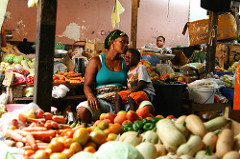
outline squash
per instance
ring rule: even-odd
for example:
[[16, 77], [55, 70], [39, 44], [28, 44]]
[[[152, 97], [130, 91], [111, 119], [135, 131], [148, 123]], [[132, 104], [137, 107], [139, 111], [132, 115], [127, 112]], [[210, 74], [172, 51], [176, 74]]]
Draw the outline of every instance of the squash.
[[155, 159], [173, 159], [171, 157], [167, 156], [161, 156], [157, 158]]
[[[119, 141], [123, 142], [127, 136], [136, 136], [139, 134], [135, 131], [126, 131], [128, 132], [124, 132], [120, 137], [118, 141]], [[141, 137], [141, 134], [140, 135]]]
[[186, 155], [179, 156], [181, 157], [178, 159], [194, 159], [192, 156], [188, 155], [184, 154]]
[[206, 150], [202, 150], [197, 152], [195, 156], [195, 159], [218, 159], [215, 155], [211, 153], [210, 149], [209, 148]]
[[234, 148], [232, 149], [236, 150], [239, 150], [240, 148], [240, 133], [235, 136], [234, 137]]
[[228, 152], [224, 155], [222, 159], [240, 159], [240, 154], [236, 151], [230, 151]]
[[205, 128], [206, 126], [207, 131], [214, 131], [223, 127], [228, 123], [232, 121], [231, 120], [227, 120], [225, 117], [221, 116], [220, 116], [218, 117], [217, 117], [206, 122], [204, 122]]
[[176, 124], [180, 123], [184, 123], [187, 116], [185, 115], [181, 115], [183, 116], [178, 117], [175, 122], [175, 124], [178, 123]]
[[167, 150], [167, 151], [171, 152], [172, 151], [176, 151], [177, 147], [182, 144], [186, 142], [185, 136], [179, 131], [173, 122], [169, 119], [165, 118], [157, 122], [157, 133], [159, 137], [163, 143], [163, 144]]
[[179, 159], [179, 155], [177, 153], [173, 152], [170, 152], [166, 155], [168, 156], [172, 159]]
[[218, 137], [214, 132], [208, 132], [203, 138], [203, 142], [205, 146], [209, 146], [211, 152], [213, 152], [215, 150], [216, 144]]
[[154, 144], [146, 142], [143, 142], [137, 146], [136, 147], [137, 150], [141, 153], [144, 158], [145, 159], [155, 159], [157, 156], [157, 152], [155, 147]]
[[192, 135], [187, 142], [187, 143], [180, 145], [176, 152], [177, 152], [178, 155], [182, 155], [184, 154], [192, 156], [199, 150], [204, 146], [200, 136]]
[[179, 129], [177, 130], [181, 130], [179, 131], [183, 133], [182, 134], [186, 137], [188, 137], [189, 133], [189, 132], [185, 125], [187, 124], [184, 122], [180, 123], [176, 123], [175, 121], [175, 126]]
[[156, 144], [158, 142], [159, 138], [156, 132], [149, 130], [150, 131], [146, 131], [143, 135], [142, 133], [143, 138], [142, 141], [151, 143]]
[[160, 144], [156, 144], [153, 146], [155, 146], [157, 153], [157, 157], [166, 155], [167, 154], [166, 147], [165, 149], [164, 145]]
[[234, 142], [234, 136], [232, 130], [228, 129], [223, 129], [221, 133], [218, 138], [216, 145], [216, 155], [218, 158], [222, 158], [226, 153], [232, 150]]
[[186, 128], [195, 135], [197, 135], [203, 137], [206, 133], [207, 131], [202, 121], [199, 116], [198, 116], [194, 114], [191, 114], [187, 116], [185, 120], [186, 124]]

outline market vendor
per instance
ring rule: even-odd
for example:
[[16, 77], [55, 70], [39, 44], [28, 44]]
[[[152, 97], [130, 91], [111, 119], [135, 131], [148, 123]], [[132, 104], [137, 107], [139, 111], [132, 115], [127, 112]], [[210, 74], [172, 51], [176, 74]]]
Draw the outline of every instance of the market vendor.
[[[158, 36], [156, 39], [156, 46], [160, 49], [160, 53], [163, 54], [171, 54], [172, 52], [172, 50], [171, 49], [164, 46], [165, 44], [165, 37], [163, 36]], [[160, 63], [166, 63], [171, 65], [171, 61], [169, 60], [160, 60]], [[156, 56], [158, 55], [157, 53]]]
[[128, 35], [120, 30], [112, 30], [106, 38], [104, 43], [105, 48], [109, 50], [105, 53], [98, 56], [93, 57], [89, 62], [86, 68], [85, 72], [84, 93], [88, 101], [81, 102], [77, 107], [77, 114], [81, 121], [86, 123], [90, 123], [93, 121], [98, 120], [101, 113], [115, 112], [114, 107], [114, 103], [115, 93], [121, 90], [126, 87], [127, 77], [127, 72], [126, 67], [124, 63], [123, 57], [120, 55], [125, 53], [128, 47], [129, 40]]

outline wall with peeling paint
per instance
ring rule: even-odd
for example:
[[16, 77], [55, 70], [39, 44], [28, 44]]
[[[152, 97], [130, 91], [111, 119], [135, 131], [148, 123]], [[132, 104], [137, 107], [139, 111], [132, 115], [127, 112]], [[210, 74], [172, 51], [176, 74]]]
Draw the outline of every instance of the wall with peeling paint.
[[[113, 30], [110, 18], [114, 3], [114, 0], [58, 0], [56, 35], [56, 42], [64, 42], [68, 44], [72, 44], [76, 41], [80, 40], [84, 40], [87, 38], [91, 40], [96, 39], [100, 42], [103, 42], [108, 33]], [[155, 43], [155, 39], [158, 35], [162, 35], [166, 37], [166, 46], [170, 47], [174, 47], [177, 45], [188, 46], [188, 34], [182, 35], [183, 28], [189, 17], [189, 0], [141, 0], [138, 15], [137, 46], [139, 48], [145, 45], [150, 45], [151, 43]], [[21, 41], [25, 38], [32, 42], [36, 40], [36, 27], [37, 9], [36, 7], [30, 8], [27, 7], [27, 0], [9, 0], [6, 16], [4, 23], [5, 29], [13, 31], [13, 37], [12, 41]], [[131, 0], [119, 0], [126, 11], [120, 15], [121, 22], [115, 27], [122, 30], [130, 35], [131, 27]]]

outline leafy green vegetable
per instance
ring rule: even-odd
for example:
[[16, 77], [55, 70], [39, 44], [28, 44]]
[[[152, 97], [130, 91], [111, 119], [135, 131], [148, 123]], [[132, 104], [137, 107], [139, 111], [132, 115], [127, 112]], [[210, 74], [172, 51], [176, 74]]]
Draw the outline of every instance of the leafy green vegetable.
[[4, 57], [4, 62], [11, 63], [13, 63], [13, 58], [16, 56], [13, 54], [9, 54], [5, 56]]
[[14, 56], [13, 61], [13, 63], [17, 64], [21, 64], [21, 62], [23, 59], [23, 57], [21, 56]]
[[98, 159], [144, 159], [142, 155], [134, 146], [127, 143], [122, 142], [118, 141], [110, 141], [106, 143], [105, 143], [99, 148], [97, 152], [95, 152], [94, 156]]

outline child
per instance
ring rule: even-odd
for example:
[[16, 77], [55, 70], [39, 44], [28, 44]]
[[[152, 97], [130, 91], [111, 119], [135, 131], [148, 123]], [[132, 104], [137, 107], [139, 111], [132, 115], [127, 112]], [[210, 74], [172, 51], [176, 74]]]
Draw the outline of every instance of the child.
[[[117, 93], [115, 97], [115, 107], [116, 113], [121, 110], [123, 109], [123, 103], [129, 103], [130, 109], [136, 111], [138, 108], [140, 103], [145, 100], [150, 101], [152, 101], [155, 94], [155, 92], [151, 79], [150, 74], [145, 66], [142, 64], [140, 52], [138, 50], [134, 49], [128, 49], [124, 57], [124, 61], [128, 71], [127, 76], [127, 82], [128, 90], [124, 90]], [[146, 105], [144, 106], [149, 107], [150, 114], [151, 112], [152, 114], [154, 109], [152, 105]]]

